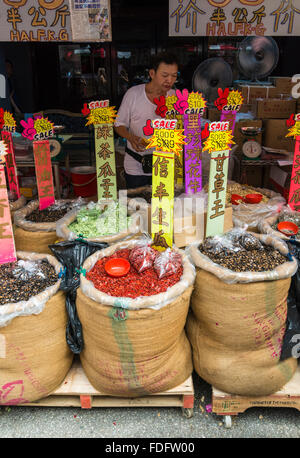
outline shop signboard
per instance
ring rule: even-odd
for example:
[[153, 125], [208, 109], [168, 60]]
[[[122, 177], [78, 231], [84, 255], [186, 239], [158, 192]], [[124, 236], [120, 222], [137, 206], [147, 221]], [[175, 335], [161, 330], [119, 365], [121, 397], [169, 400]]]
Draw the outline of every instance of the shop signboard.
[[226, 201], [226, 195], [228, 171], [229, 157], [231, 145], [234, 144], [232, 132], [229, 126], [229, 121], [224, 122], [218, 121], [205, 126], [204, 132], [208, 132], [208, 137], [204, 142], [203, 151], [207, 151], [211, 154], [209, 180], [207, 218], [206, 227], [206, 237], [218, 235], [223, 233]]
[[37, 183], [39, 202], [39, 209], [42, 210], [55, 203], [55, 197], [51, 159], [49, 139], [54, 136], [54, 124], [46, 118], [37, 115], [35, 118], [29, 118], [25, 121], [21, 119], [20, 123], [24, 129], [22, 133], [23, 137], [33, 141], [33, 150], [35, 165]]
[[295, 36], [299, 35], [300, 22], [300, 0], [169, 0], [169, 36], [192, 36], [225, 37], [240, 36], [238, 37], [255, 36]]
[[183, 129], [176, 129], [177, 120], [173, 119], [169, 120], [165, 119], [156, 119], [151, 122], [153, 134], [149, 140], [146, 149], [154, 148], [152, 163], [152, 192], [151, 215], [151, 232], [154, 246], [158, 250], [162, 251], [173, 245], [173, 223], [174, 201], [174, 174], [175, 156], [181, 152], [184, 141]]
[[300, 113], [295, 115], [293, 113], [287, 122], [288, 129], [288, 133], [285, 137], [293, 137], [295, 140], [295, 147], [293, 164], [292, 171], [289, 194], [288, 201], [288, 206], [294, 211], [300, 211]]
[[7, 146], [3, 139], [0, 143], [0, 264], [15, 262], [17, 259], [14, 239], [12, 227], [11, 218], [7, 188], [4, 166], [5, 160], [5, 156], [7, 153]]
[[69, 0], [71, 16], [71, 25], [73, 42], [104, 42], [112, 40], [111, 25], [111, 21], [110, 0]]
[[3, 140], [7, 146], [7, 153], [5, 157], [6, 161], [6, 166], [9, 188], [12, 193], [18, 198], [20, 198], [20, 191], [18, 178], [16, 166], [12, 135], [16, 130], [16, 121], [11, 113], [1, 108], [0, 111], [0, 127], [2, 131], [1, 135]]
[[93, 125], [94, 129], [96, 164], [97, 187], [98, 201], [103, 200], [117, 200], [116, 162], [115, 154], [114, 137], [113, 125], [117, 113], [114, 106], [109, 106], [109, 100], [104, 100], [100, 101], [93, 101], [88, 104], [84, 104], [82, 112], [87, 118], [86, 126]]
[[72, 41], [71, 29], [70, 12], [68, 0], [0, 0], [1, 4], [0, 27], [0, 41], [19, 42], [53, 42], [61, 42]]

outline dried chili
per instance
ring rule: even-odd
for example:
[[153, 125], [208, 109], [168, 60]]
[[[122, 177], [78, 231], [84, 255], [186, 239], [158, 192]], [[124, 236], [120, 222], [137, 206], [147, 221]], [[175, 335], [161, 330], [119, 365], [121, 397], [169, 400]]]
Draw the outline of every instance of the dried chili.
[[164, 292], [179, 281], [183, 272], [183, 266], [179, 267], [176, 273], [164, 278], [159, 279], [158, 276], [153, 267], [150, 268], [140, 273], [139, 274], [132, 265], [128, 274], [123, 277], [112, 277], [107, 274], [104, 267], [105, 263], [111, 258], [122, 257], [129, 260], [131, 249], [124, 249], [116, 252], [111, 256], [103, 258], [97, 261], [93, 268], [86, 274], [86, 278], [92, 282], [97, 289], [111, 296], [118, 297], [125, 297], [136, 298], [142, 296], [150, 296]]

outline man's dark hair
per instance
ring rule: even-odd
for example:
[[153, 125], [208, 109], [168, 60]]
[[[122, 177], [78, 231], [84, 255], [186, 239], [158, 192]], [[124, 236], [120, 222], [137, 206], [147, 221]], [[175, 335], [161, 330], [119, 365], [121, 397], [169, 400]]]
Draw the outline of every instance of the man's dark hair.
[[150, 69], [154, 69], [156, 71], [161, 63], [166, 63], [164, 64], [171, 65], [176, 64], [178, 67], [178, 60], [175, 54], [164, 52], [162, 52], [152, 57], [151, 63], [150, 65]]

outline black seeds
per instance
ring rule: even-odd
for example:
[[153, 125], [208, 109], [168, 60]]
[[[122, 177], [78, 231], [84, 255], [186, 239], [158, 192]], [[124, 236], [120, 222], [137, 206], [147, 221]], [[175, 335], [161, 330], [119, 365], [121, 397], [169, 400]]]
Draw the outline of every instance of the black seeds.
[[27, 216], [26, 215], [26, 220], [33, 222], [39, 223], [42, 222], [55, 222], [62, 218], [66, 213], [72, 209], [72, 205], [71, 204], [69, 205], [65, 205], [58, 207], [57, 206], [53, 207], [50, 206], [43, 210], [35, 209], [32, 213]]
[[9, 303], [15, 303], [21, 301], [26, 301], [43, 291], [48, 287], [53, 285], [58, 281], [58, 277], [53, 266], [46, 261], [42, 261], [40, 262], [36, 261], [40, 270], [45, 278], [43, 278], [39, 275], [34, 275], [30, 278], [24, 281], [15, 277], [13, 271], [16, 269], [17, 263], [9, 263], [0, 265], [0, 306]]

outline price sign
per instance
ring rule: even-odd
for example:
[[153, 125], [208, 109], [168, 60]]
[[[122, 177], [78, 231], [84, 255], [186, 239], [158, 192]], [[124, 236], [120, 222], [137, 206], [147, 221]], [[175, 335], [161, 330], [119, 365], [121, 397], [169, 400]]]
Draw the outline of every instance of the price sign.
[[38, 192], [39, 202], [39, 209], [42, 210], [50, 206], [55, 203], [55, 197], [51, 159], [49, 139], [54, 136], [54, 124], [46, 118], [42, 116], [38, 116], [34, 118], [28, 118], [26, 121], [22, 120], [20, 122], [24, 129], [21, 136], [33, 141], [33, 151], [34, 157]]
[[294, 211], [300, 211], [300, 113], [295, 115], [293, 113], [287, 122], [288, 129], [288, 133], [285, 137], [293, 137], [295, 140], [295, 147], [293, 165], [289, 192], [288, 203], [289, 207]]
[[97, 188], [98, 200], [117, 200], [116, 164], [115, 157], [114, 138], [113, 125], [116, 115], [115, 107], [110, 107], [108, 99], [103, 101], [95, 101], [85, 105], [82, 111], [83, 114], [87, 115], [87, 121], [86, 126], [90, 125], [94, 125], [94, 131], [96, 160]]
[[215, 105], [221, 113], [221, 121], [229, 121], [230, 125], [230, 130], [234, 133], [237, 112], [239, 111], [243, 103], [243, 98], [241, 92], [233, 90], [231, 91], [227, 88], [223, 90], [219, 88], [218, 90], [219, 98], [215, 101]]
[[164, 250], [169, 247], [172, 247], [173, 241], [173, 223], [174, 201], [174, 179], [175, 155], [179, 153], [184, 143], [183, 129], [175, 129], [177, 120], [167, 120], [157, 119], [152, 121], [153, 131], [153, 135], [150, 139], [146, 147], [148, 149], [152, 147], [156, 148], [153, 154], [152, 175], [152, 194], [151, 217], [151, 229], [153, 244], [157, 250]]
[[20, 191], [15, 159], [13, 144], [12, 133], [16, 132], [16, 123], [11, 113], [7, 111], [3, 111], [3, 118], [2, 135], [2, 140], [6, 143], [7, 147], [6, 164], [7, 173], [9, 188], [12, 193], [16, 194], [17, 198], [21, 197], [20, 196]]
[[3, 264], [16, 261], [17, 259], [14, 240], [11, 219], [9, 203], [7, 189], [4, 165], [3, 165], [5, 161], [4, 157], [7, 153], [7, 147], [4, 141], [0, 141], [0, 264]]
[[234, 144], [232, 137], [232, 132], [229, 128], [229, 122], [214, 122], [209, 125], [209, 135], [207, 139], [204, 143], [203, 151], [207, 151], [211, 154], [208, 196], [207, 220], [206, 225], [206, 237], [221, 234], [223, 233], [224, 225], [224, 220], [226, 201], [226, 195], [228, 171], [229, 156], [231, 145]]

